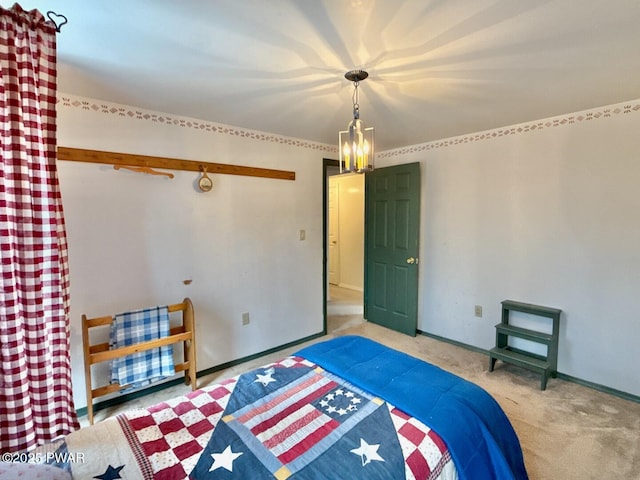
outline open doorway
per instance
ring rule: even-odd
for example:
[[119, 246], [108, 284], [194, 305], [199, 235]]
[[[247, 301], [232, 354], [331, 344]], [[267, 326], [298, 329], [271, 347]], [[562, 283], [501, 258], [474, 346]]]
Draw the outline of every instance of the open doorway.
[[339, 175], [339, 165], [337, 161], [324, 159], [324, 212], [325, 306], [326, 333], [332, 333], [354, 326], [363, 322], [364, 301], [363, 297], [364, 291], [364, 175]]

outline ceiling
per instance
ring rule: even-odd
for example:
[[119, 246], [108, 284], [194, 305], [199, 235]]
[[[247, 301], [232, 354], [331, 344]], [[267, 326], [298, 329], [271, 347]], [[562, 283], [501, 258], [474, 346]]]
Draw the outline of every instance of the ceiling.
[[[337, 143], [337, 131], [345, 128], [352, 115], [353, 84], [343, 77], [349, 69], [366, 69], [370, 77], [359, 85], [360, 116], [367, 126], [375, 126], [378, 151], [485, 130], [640, 98], [640, 0], [269, 0], [135, 0], [88, 1], [84, 0], [20, 1], [23, 9], [53, 10], [69, 18], [58, 37], [58, 88], [61, 92], [325, 143]], [[7, 9], [15, 2], [2, 0], [0, 4]]]

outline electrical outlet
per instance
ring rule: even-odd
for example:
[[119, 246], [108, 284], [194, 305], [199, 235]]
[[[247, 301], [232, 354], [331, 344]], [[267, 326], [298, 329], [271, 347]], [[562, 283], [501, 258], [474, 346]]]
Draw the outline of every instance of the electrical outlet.
[[242, 314], [242, 325], [245, 326], [250, 324], [250, 316], [249, 312], [245, 312], [243, 313]]
[[475, 305], [474, 309], [474, 313], [476, 317], [480, 317], [480, 319], [483, 315], [483, 307], [480, 305]]
[[299, 239], [300, 241], [304, 241], [306, 238], [306, 231], [304, 229], [300, 229], [302, 230], [299, 230]]

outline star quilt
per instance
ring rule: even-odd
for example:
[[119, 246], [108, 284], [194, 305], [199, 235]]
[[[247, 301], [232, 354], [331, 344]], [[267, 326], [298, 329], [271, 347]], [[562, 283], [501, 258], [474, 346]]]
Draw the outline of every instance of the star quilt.
[[222, 382], [144, 409], [131, 410], [68, 435], [58, 446], [56, 455], [47, 455], [54, 464], [69, 471], [74, 479], [230, 479], [406, 479], [457, 480], [456, 470], [446, 445], [434, 430], [379, 397], [371, 394], [299, 356], [293, 356]]
[[[493, 451], [482, 461], [468, 460], [468, 456], [487, 456], [484, 444], [472, 452], [450, 432], [460, 430], [462, 435], [471, 434], [473, 443], [478, 441], [474, 428], [459, 424], [472, 418], [467, 412], [455, 412], [455, 408], [470, 409], [459, 405], [441, 410], [430, 408], [442, 402], [452, 403], [446, 396], [430, 399], [421, 393], [433, 381], [438, 388], [460, 388], [446, 383], [440, 375], [413, 378], [411, 389], [406, 390], [406, 367], [421, 374], [429, 373], [403, 358], [393, 359], [397, 352], [379, 362], [371, 360], [382, 352], [389, 353], [388, 348], [346, 336], [312, 346], [282, 360], [144, 409], [131, 410], [71, 434], [48, 448], [47, 462], [69, 471], [74, 479], [271, 479], [285, 480], [344, 479], [382, 480], [386, 479], [455, 480], [466, 478], [526, 478], [522, 475], [502, 476], [501, 464], [493, 477], [479, 469], [480, 476], [474, 477], [472, 468], [501, 460]], [[434, 420], [434, 413], [449, 416]], [[505, 442], [514, 442], [507, 434]], [[435, 426], [442, 428], [448, 439]], [[351, 368], [342, 368], [351, 361]]]

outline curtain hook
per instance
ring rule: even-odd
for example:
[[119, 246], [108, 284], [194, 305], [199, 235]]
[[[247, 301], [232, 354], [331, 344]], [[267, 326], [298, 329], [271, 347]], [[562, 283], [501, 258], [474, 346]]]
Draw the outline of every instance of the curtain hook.
[[[46, 14], [49, 19], [55, 26], [57, 32], [60, 33], [61, 31], [61, 27], [69, 22], [66, 16], [61, 14], [57, 14], [56, 12], [52, 11], [48, 11]], [[58, 19], [63, 19], [60, 24], [55, 20], [61, 21]]]

